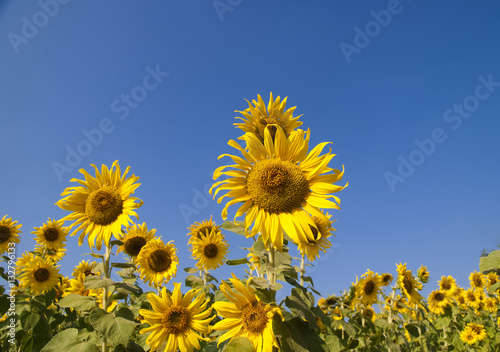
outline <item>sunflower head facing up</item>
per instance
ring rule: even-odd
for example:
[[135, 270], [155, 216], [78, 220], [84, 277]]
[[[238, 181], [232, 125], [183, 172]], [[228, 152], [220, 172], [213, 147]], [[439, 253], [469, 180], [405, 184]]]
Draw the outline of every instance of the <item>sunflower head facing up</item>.
[[213, 221], [211, 216], [209, 220], [204, 220], [200, 223], [201, 222], [194, 222], [188, 229], [190, 232], [186, 235], [189, 236], [188, 244], [192, 244], [196, 239], [200, 239], [204, 235], [209, 235], [212, 231], [212, 230], [219, 234], [223, 239], [223, 235], [220, 231], [220, 226], [217, 226], [215, 222]]
[[160, 296], [154, 293], [147, 294], [148, 300], [152, 306], [153, 310], [140, 309], [139, 313], [150, 326], [140, 330], [140, 334], [151, 333], [146, 340], [152, 351], [160, 349], [163, 351], [170, 351], [193, 352], [193, 347], [201, 351], [200, 340], [210, 341], [210, 339], [202, 337], [200, 334], [207, 334], [210, 332], [209, 323], [213, 319], [212, 312], [212, 308], [207, 307], [209, 300], [205, 298], [205, 294], [197, 290], [191, 289], [183, 296], [180, 289], [180, 283], [174, 283], [174, 289], [172, 294], [168, 293], [165, 287], [162, 288]]
[[455, 294], [458, 290], [459, 289], [456, 283], [456, 281], [453, 277], [449, 275], [450, 276], [442, 276], [441, 280], [438, 283], [440, 292], [441, 291], [445, 291], [449, 293], [451, 295], [455, 295]]
[[253, 133], [263, 144], [264, 140], [264, 131], [269, 130], [274, 141], [277, 125], [283, 130], [287, 138], [293, 130], [302, 125], [302, 121], [298, 121], [301, 115], [294, 117], [293, 113], [297, 107], [293, 107], [285, 110], [287, 99], [286, 96], [282, 101], [279, 95], [275, 100], [271, 91], [269, 102], [267, 106], [259, 94], [256, 102], [254, 99], [251, 103], [247, 100], [249, 107], [243, 111], [234, 110], [239, 113], [244, 117], [235, 117], [243, 122], [233, 124], [246, 133]]
[[56, 203], [59, 207], [72, 212], [62, 220], [74, 221], [68, 228], [76, 227], [70, 235], [75, 235], [80, 230], [79, 245], [83, 244], [84, 237], [88, 234], [88, 243], [90, 248], [96, 247], [99, 251], [103, 243], [109, 247], [111, 235], [120, 236], [122, 226], [126, 226], [131, 222], [130, 216], [138, 217], [134, 210], [142, 206], [143, 202], [137, 198], [130, 196], [140, 184], [135, 182], [140, 178], [134, 175], [126, 177], [130, 167], [128, 167], [122, 175], [118, 161], [114, 161], [110, 169], [103, 164], [100, 172], [94, 164], [96, 177], [91, 176], [85, 169], [78, 170], [85, 176], [85, 180], [71, 179], [71, 182], [77, 182], [82, 186], [68, 187], [61, 195], [66, 197]]
[[311, 228], [314, 238], [313, 240], [309, 239], [307, 243], [298, 242], [298, 250], [302, 256], [306, 256], [308, 260], [312, 262], [318, 258], [320, 251], [326, 253], [329, 248], [331, 248], [332, 244], [328, 239], [333, 233], [333, 231], [337, 231], [332, 227], [332, 221], [330, 221], [331, 215], [326, 213], [327, 220], [313, 216], [312, 219], [316, 226], [312, 227]]
[[225, 331], [219, 338], [218, 345], [224, 341], [237, 337], [246, 337], [253, 343], [254, 349], [258, 352], [271, 351], [274, 346], [279, 348], [277, 339], [272, 330], [272, 320], [275, 314], [281, 314], [280, 308], [271, 306], [260, 301], [251, 287], [245, 285], [237, 278], [233, 274], [233, 278], [229, 280], [233, 287], [223, 280], [220, 289], [229, 302], [219, 301], [215, 302], [213, 306], [217, 312], [223, 319], [214, 325], [212, 329]]
[[176, 276], [179, 262], [177, 255], [177, 250], [171, 240], [167, 245], [160, 238], [149, 241], [141, 250], [136, 262], [139, 266], [140, 276], [143, 281], [155, 287], [159, 287], [162, 283], [170, 281], [170, 279]]
[[59, 266], [52, 261], [43, 259], [37, 256], [33, 261], [27, 263], [25, 268], [21, 277], [21, 283], [22, 287], [29, 288], [34, 295], [42, 294], [49, 291], [58, 284], [60, 275], [58, 271]]
[[134, 224], [131, 226], [127, 226], [124, 233], [120, 235], [118, 239], [124, 243], [120, 246], [117, 252], [122, 252], [124, 253], [134, 260], [136, 259], [139, 254], [141, 250], [147, 243], [155, 238], [156, 228], [149, 231], [145, 223], [141, 224]]
[[201, 238], [195, 238], [192, 243], [192, 257], [198, 261], [196, 265], [198, 269], [212, 270], [217, 268], [224, 263], [228, 251], [229, 245], [222, 237], [220, 233], [212, 229], [208, 235], [201, 235]]
[[62, 248], [64, 248], [68, 231], [67, 229], [63, 227], [64, 221], [60, 220], [50, 219], [40, 227], [35, 227], [35, 231], [30, 232], [35, 235], [35, 241], [39, 244], [55, 250]]
[[423, 297], [418, 293], [422, 288], [422, 284], [418, 281], [414, 277], [411, 270], [407, 270], [406, 265], [400, 263], [397, 267], [398, 277], [397, 279], [400, 290], [405, 295], [408, 300], [410, 305], [414, 305], [419, 304]]
[[9, 243], [20, 243], [20, 238], [18, 234], [22, 232], [19, 229], [23, 226], [20, 224], [18, 224], [18, 221], [12, 221], [12, 218], [7, 218], [6, 214], [0, 221], [0, 254], [7, 252], [9, 247]]
[[[244, 225], [248, 237], [261, 233], [264, 243], [273, 245], [282, 252], [283, 230], [294, 243], [308, 243], [316, 240], [312, 228], [316, 228], [312, 215], [326, 222], [330, 221], [320, 209], [340, 209], [339, 205], [340, 199], [332, 194], [347, 187], [333, 184], [342, 179], [343, 171], [331, 169], [327, 165], [335, 155], [329, 153], [319, 156], [327, 143], [322, 143], [308, 152], [309, 131], [295, 130], [287, 139], [282, 128], [278, 126], [274, 143], [269, 130], [264, 131], [264, 144], [252, 132], [244, 135], [248, 151], [231, 139], [228, 144], [241, 152], [244, 158], [227, 154], [237, 164], [219, 167], [214, 172], [214, 180], [224, 175], [231, 176], [214, 184], [210, 190], [210, 194], [215, 188], [214, 199], [219, 191], [229, 191], [218, 199], [219, 204], [226, 196], [232, 198], [225, 206], [221, 214], [223, 219], [227, 219], [227, 209], [231, 204], [241, 203], [234, 219], [245, 214]], [[227, 167], [237, 170], [224, 171]], [[253, 229], [248, 230], [253, 223]]]

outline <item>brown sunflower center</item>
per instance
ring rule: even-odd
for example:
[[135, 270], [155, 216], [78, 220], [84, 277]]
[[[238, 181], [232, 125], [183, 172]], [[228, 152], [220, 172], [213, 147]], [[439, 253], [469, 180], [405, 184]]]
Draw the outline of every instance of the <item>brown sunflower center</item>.
[[308, 182], [300, 167], [288, 161], [283, 161], [279, 159], [269, 159], [258, 162], [249, 172], [247, 178], [247, 182], [248, 192], [257, 206], [269, 213], [273, 213], [277, 214], [290, 212], [294, 209], [298, 208], [305, 202], [305, 198], [309, 192]]
[[482, 286], [482, 281], [480, 277], [478, 276], [477, 275], [474, 279], [475, 286], [480, 287]]
[[92, 273], [91, 269], [86, 269], [84, 272], [84, 274], [85, 276], [94, 275], [94, 273]]
[[204, 246], [203, 251], [205, 257], [209, 258], [213, 258], [217, 256], [218, 250], [218, 246], [212, 243], [208, 243], [210, 244]]
[[142, 248], [146, 243], [147, 242], [145, 238], [141, 236], [136, 236], [138, 237], [133, 237], [128, 239], [124, 244], [124, 250], [126, 254], [132, 257], [136, 257], [140, 252]]
[[213, 228], [211, 225], [205, 225], [207, 226], [200, 227], [196, 233], [196, 237], [200, 239], [202, 235], [204, 236], [208, 236], [211, 232]]
[[38, 282], [43, 282], [47, 281], [50, 275], [49, 271], [45, 268], [38, 268], [34, 273], [34, 279]]
[[366, 282], [363, 289], [365, 294], [368, 295], [372, 295], [375, 290], [375, 286], [376, 286], [372, 279]]
[[48, 228], [46, 229], [45, 229], [43, 234], [46, 240], [52, 242], [57, 240], [59, 236], [59, 231], [58, 233], [57, 229], [52, 228]]
[[123, 211], [123, 201], [118, 191], [108, 186], [104, 186], [94, 191], [89, 195], [85, 205], [85, 212], [89, 220], [99, 225], [109, 225], [113, 223]]
[[160, 249], [153, 251], [148, 257], [148, 262], [149, 266], [153, 271], [158, 272], [163, 272], [169, 269], [171, 265], [172, 261], [170, 254], [164, 250]]
[[370, 309], [363, 309], [362, 313], [364, 313], [362, 314], [370, 319], [372, 319], [374, 315], [374, 312]]
[[261, 302], [254, 301], [252, 304], [247, 304], [242, 310], [242, 318], [243, 324], [246, 330], [254, 334], [262, 334], [267, 325], [268, 321], [267, 313], [265, 309], [265, 305]]
[[444, 294], [440, 293], [442, 292], [437, 292], [433, 297], [435, 301], [440, 302], [442, 302], [445, 298]]
[[2, 225], [0, 225], [0, 244], [5, 243], [10, 237], [10, 231], [9, 227]]
[[388, 285], [393, 279], [391, 275], [390, 274], [386, 274], [382, 276], [382, 282], [384, 285]]
[[443, 290], [450, 290], [451, 288], [451, 283], [447, 281], [445, 282], [443, 282], [442, 285], [441, 284]]
[[411, 280], [408, 276], [405, 276], [403, 280], [403, 285], [407, 293], [410, 295], [413, 293], [413, 284]]
[[469, 293], [468, 295], [468, 299], [470, 302], [474, 302], [476, 301], [476, 297], [474, 293]]
[[308, 237], [308, 242], [311, 246], [312, 245], [316, 244], [320, 236], [319, 233], [318, 229], [310, 224], [309, 225], [309, 229], [310, 227], [314, 239], [309, 239]]
[[191, 327], [191, 316], [187, 308], [182, 306], [171, 306], [164, 314], [162, 321], [167, 334], [178, 334], [184, 332]]

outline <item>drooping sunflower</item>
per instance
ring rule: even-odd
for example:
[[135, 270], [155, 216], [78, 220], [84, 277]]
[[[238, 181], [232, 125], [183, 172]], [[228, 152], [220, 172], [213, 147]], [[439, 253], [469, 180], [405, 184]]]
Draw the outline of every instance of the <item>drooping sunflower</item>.
[[364, 307], [361, 312], [362, 312], [362, 315], [369, 319], [373, 322], [376, 320], [377, 316], [373, 308], [369, 307]]
[[470, 274], [469, 279], [471, 287], [473, 287], [477, 289], [482, 289], [486, 286], [487, 280], [486, 276], [483, 274], [479, 273], [476, 271], [475, 271]]
[[68, 228], [78, 227], [71, 232], [72, 236], [81, 231], [79, 238], [79, 245], [83, 244], [84, 237], [88, 234], [88, 243], [91, 248], [95, 246], [99, 251], [103, 243], [109, 247], [111, 235], [120, 236], [122, 227], [131, 223], [130, 216], [138, 217], [134, 210], [142, 206], [143, 202], [137, 198], [130, 196], [140, 184], [135, 182], [140, 178], [134, 175], [126, 177], [130, 167], [128, 167], [122, 175], [118, 161], [114, 161], [110, 169], [103, 164], [100, 173], [95, 165], [91, 164], [95, 169], [96, 178], [83, 169], [78, 170], [85, 176], [84, 180], [73, 179], [70, 181], [79, 183], [83, 186], [68, 187], [60, 196], [67, 196], [56, 203], [59, 207], [72, 212], [62, 220], [74, 221]]
[[98, 273], [93, 272], [94, 269], [97, 264], [98, 263], [94, 261], [90, 262], [89, 260], [82, 260], [73, 270], [72, 276], [75, 278], [79, 278], [82, 273], [85, 277], [89, 276], [98, 275]]
[[379, 293], [380, 293], [382, 285], [380, 278], [378, 274], [368, 270], [362, 277], [355, 285], [356, 289], [356, 298], [366, 306], [370, 306], [376, 302]]
[[68, 231], [67, 229], [63, 227], [64, 221], [60, 220], [50, 219], [40, 227], [35, 227], [35, 231], [30, 233], [35, 234], [35, 241], [39, 244], [48, 248], [52, 248], [53, 250], [57, 250], [61, 248], [64, 248]]
[[469, 345], [473, 345], [477, 340], [477, 338], [473, 331], [471, 329], [467, 328], [466, 328], [460, 333], [460, 340]]
[[423, 283], [427, 283], [429, 279], [429, 275], [430, 275], [428, 270], [427, 267], [422, 264], [420, 268], [418, 269], [417, 276], [419, 280]]
[[402, 264], [400, 263], [397, 267], [398, 277], [397, 279], [399, 287], [401, 291], [406, 297], [411, 305], [419, 304], [423, 297], [418, 293], [422, 288], [422, 284], [416, 280], [411, 271], [406, 269], [406, 263]]
[[[231, 198], [222, 211], [222, 219], [226, 219], [228, 206], [238, 203], [243, 203], [236, 212], [235, 219], [246, 213], [244, 224], [248, 237], [261, 233], [265, 243], [272, 243], [281, 252], [283, 241], [283, 230], [296, 243], [305, 243], [316, 239], [311, 229], [316, 226], [310, 215], [318, 217], [324, 221], [329, 219], [317, 208], [330, 208], [339, 209], [340, 198], [329, 194], [337, 192], [347, 187], [333, 184], [342, 179], [344, 171], [334, 170], [327, 166], [334, 155], [329, 153], [319, 156], [327, 143], [321, 143], [308, 153], [309, 131], [305, 132], [301, 130], [293, 131], [288, 139], [281, 128], [277, 127], [276, 137], [274, 143], [267, 128], [264, 134], [264, 144], [252, 133], [245, 134], [244, 138], [247, 144], [248, 152], [232, 139], [227, 143], [241, 152], [244, 158], [228, 155], [236, 164], [219, 167], [214, 172], [214, 180], [225, 174], [231, 177], [215, 183], [210, 190], [211, 195], [215, 187], [214, 199], [219, 191], [230, 191], [218, 199], [219, 204], [225, 196]], [[237, 170], [224, 171], [228, 167]], [[247, 231], [253, 223], [251, 232]], [[328, 200], [332, 197], [336, 202]]]
[[153, 310], [140, 309], [139, 313], [150, 326], [140, 330], [141, 334], [152, 332], [147, 338], [146, 342], [151, 347], [151, 351], [155, 351], [161, 348], [165, 351], [170, 351], [193, 352], [193, 347], [201, 351], [200, 340], [211, 341], [199, 335], [210, 333], [209, 323], [214, 318], [211, 316], [212, 308], [207, 306], [209, 299], [205, 299], [205, 294], [197, 290], [192, 289], [182, 296], [180, 288], [180, 283], [174, 283], [174, 289], [171, 296], [163, 286], [160, 296], [150, 292], [147, 297], [152, 306]]
[[277, 339], [272, 330], [272, 320], [275, 314], [281, 314], [280, 308], [263, 303], [256, 295], [254, 289], [242, 283], [238, 278], [234, 276], [228, 280], [232, 283], [233, 288], [223, 280], [220, 289], [229, 302], [217, 301], [213, 305], [217, 312], [223, 319], [213, 326], [213, 330], [227, 330], [219, 338], [218, 345], [227, 340], [237, 337], [245, 337], [252, 341], [254, 347], [257, 352], [271, 351], [274, 346], [278, 347]]
[[18, 234], [22, 232], [18, 230], [23, 226], [20, 224], [18, 224], [18, 221], [12, 221], [12, 218], [7, 218], [7, 215], [3, 215], [5, 216], [0, 220], [0, 255], [8, 251], [9, 246], [12, 246], [12, 243], [20, 243], [20, 238]]
[[148, 230], [146, 223], [141, 224], [143, 225], [135, 224], [129, 226], [125, 229], [125, 233], [120, 235], [118, 239], [124, 243], [120, 246], [117, 252], [123, 252], [127, 255], [134, 260], [136, 259], [141, 250], [147, 243], [155, 238], [156, 229]]
[[327, 220], [313, 216], [312, 219], [316, 226], [312, 227], [311, 228], [314, 238], [313, 240], [309, 239], [307, 243], [299, 242], [298, 245], [298, 250], [302, 256], [307, 256], [308, 260], [312, 262], [319, 257], [319, 251], [325, 253], [332, 245], [328, 238], [333, 234], [332, 231], [336, 231], [332, 226], [332, 222], [330, 221], [331, 215], [327, 213], [325, 213]]
[[385, 273], [380, 275], [381, 281], [382, 286], [388, 286], [393, 280], [393, 276], [389, 273]]
[[455, 294], [458, 289], [458, 285], [457, 287], [456, 281], [453, 277], [449, 275], [450, 276], [442, 276], [441, 280], [438, 282], [440, 291], [445, 291], [449, 293], [451, 295], [455, 295]]
[[432, 313], [437, 314], [444, 314], [444, 309], [451, 304], [451, 296], [446, 292], [438, 290], [434, 290], [429, 294], [428, 299], [429, 309]]
[[293, 113], [297, 107], [293, 107], [285, 110], [287, 100], [286, 96], [282, 101], [279, 95], [274, 101], [272, 92], [271, 91], [269, 102], [266, 110], [266, 105], [259, 94], [257, 101], [253, 100], [251, 103], [247, 100], [249, 107], [243, 111], [234, 110], [244, 116], [235, 118], [244, 121], [239, 123], [234, 123], [234, 125], [242, 130], [246, 133], [253, 133], [263, 144], [264, 140], [264, 131], [269, 127], [273, 140], [276, 132], [276, 125], [283, 129], [286, 137], [290, 135], [293, 130], [302, 125], [302, 121], [298, 121], [301, 115], [294, 117]]
[[177, 250], [171, 240], [167, 245], [159, 238], [150, 241], [142, 248], [137, 258], [137, 262], [139, 266], [140, 274], [141, 279], [145, 282], [156, 287], [160, 285], [164, 282], [168, 282], [171, 278], [176, 276], [179, 261], [177, 255]]
[[29, 288], [34, 295], [42, 294], [49, 291], [57, 285], [59, 281], [59, 266], [54, 264], [54, 262], [40, 258], [35, 258], [32, 262], [28, 262], [21, 277], [21, 285], [24, 287]]
[[217, 233], [219, 233], [221, 237], [224, 237], [220, 230], [220, 226], [217, 226], [213, 220], [211, 215], [209, 220], [204, 220], [200, 223], [201, 222], [194, 222], [188, 229], [190, 232], [186, 235], [189, 236], [188, 244], [192, 244], [195, 239], [199, 239], [202, 235], [206, 235], [210, 234], [213, 230]]
[[212, 270], [217, 268], [224, 263], [228, 252], [229, 244], [213, 229], [208, 235], [201, 234], [201, 238], [196, 238], [192, 243], [193, 249], [192, 247], [193, 258], [198, 261], [196, 265], [199, 269]]

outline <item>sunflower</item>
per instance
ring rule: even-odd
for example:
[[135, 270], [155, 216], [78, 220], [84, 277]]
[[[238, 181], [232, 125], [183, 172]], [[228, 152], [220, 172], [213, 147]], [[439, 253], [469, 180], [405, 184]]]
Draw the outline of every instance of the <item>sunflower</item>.
[[60, 298], [63, 297], [66, 290], [66, 289], [70, 287], [70, 279], [67, 277], [61, 276], [59, 281], [56, 285], [55, 287], [56, 291], [56, 295], [55, 300], [58, 301], [59, 301]]
[[222, 281], [220, 289], [229, 302], [220, 301], [216, 301], [213, 305], [217, 313], [224, 318], [213, 326], [213, 330], [228, 330], [219, 337], [218, 346], [224, 341], [231, 338], [240, 337], [245, 337], [252, 341], [254, 348], [256, 352], [271, 351], [274, 346], [278, 347], [278, 343], [272, 329], [272, 319], [275, 314], [281, 314], [281, 309], [264, 303], [257, 297], [253, 288], [246, 286], [233, 274], [233, 278], [229, 280], [234, 288], [231, 288], [227, 282]]
[[445, 308], [451, 304], [451, 298], [447, 292], [444, 292], [439, 290], [435, 290], [430, 293], [428, 297], [429, 309], [432, 313], [437, 314], [444, 314], [444, 308]]
[[54, 264], [52, 261], [39, 258], [35, 258], [32, 262], [28, 262], [21, 277], [21, 283], [23, 287], [29, 288], [34, 295], [42, 294], [49, 291], [58, 284], [60, 275], [58, 271], [59, 266]]
[[429, 279], [429, 272], [426, 266], [422, 265], [421, 266], [418, 270], [417, 275], [417, 276], [422, 283], [427, 283]]
[[462, 308], [466, 308], [467, 306], [467, 299], [463, 288], [458, 288], [453, 297], [455, 301], [461, 309]]
[[167, 245], [160, 238], [150, 241], [142, 248], [137, 258], [137, 262], [139, 266], [141, 279], [145, 282], [155, 286], [161, 285], [164, 281], [168, 282], [171, 278], [176, 276], [178, 263], [177, 250], [171, 240]]
[[485, 330], [483, 325], [473, 323], [469, 323], [468, 325], [467, 323], [466, 329], [469, 329], [474, 333], [477, 340], [477, 341], [481, 341], [487, 337], [487, 335], [486, 330]]
[[365, 306], [370, 306], [377, 301], [377, 297], [381, 290], [382, 284], [379, 275], [369, 270], [363, 275], [361, 280], [355, 284], [356, 290], [356, 295], [357, 299], [361, 301]]
[[39, 244], [52, 249], [56, 250], [64, 247], [68, 233], [67, 229], [63, 228], [64, 220], [59, 220], [50, 219], [39, 228], [35, 227], [35, 231], [30, 233], [37, 235], [35, 237], [35, 241]]
[[422, 284], [415, 279], [411, 271], [406, 269], [406, 263], [401, 265], [401, 263], [397, 265], [398, 279], [398, 283], [401, 290], [404, 295], [408, 298], [409, 304], [413, 305], [417, 304], [421, 301], [422, 297], [418, 291], [422, 289]]
[[481, 289], [484, 288], [487, 282], [487, 279], [485, 275], [477, 272], [478, 271], [475, 271], [470, 274], [469, 279], [471, 287], [473, 287], [477, 289]]
[[155, 351], [161, 348], [165, 351], [171, 351], [192, 352], [194, 348], [201, 350], [199, 340], [211, 341], [210, 339], [201, 337], [199, 333], [207, 335], [210, 331], [208, 323], [213, 319], [212, 312], [212, 308], [207, 307], [209, 299], [205, 299], [205, 294], [198, 290], [191, 289], [182, 297], [180, 283], [174, 283], [174, 289], [172, 294], [167, 293], [166, 287], [163, 287], [160, 296], [150, 292], [147, 297], [152, 306], [153, 310], [140, 309], [139, 312], [150, 326], [140, 330], [140, 334], [151, 332], [146, 341], [151, 348], [151, 351]]
[[362, 315], [367, 318], [371, 320], [373, 323], [376, 319], [376, 314], [373, 308], [369, 307], [366, 307], [362, 309]]
[[155, 238], [156, 228], [149, 231], [145, 223], [141, 224], [143, 225], [134, 224], [131, 226], [126, 226], [125, 233], [120, 235], [118, 239], [124, 243], [120, 246], [116, 253], [123, 252], [131, 258], [135, 260], [143, 247], [150, 241]]
[[187, 235], [189, 236], [188, 244], [192, 244], [195, 239], [199, 239], [202, 235], [206, 235], [210, 234], [213, 230], [217, 233], [222, 237], [224, 237], [220, 230], [220, 226], [217, 226], [215, 222], [213, 221], [211, 216], [209, 220], [204, 220], [200, 223], [195, 221], [188, 229], [190, 231]]
[[473, 308], [478, 308], [479, 305], [481, 300], [481, 295], [479, 291], [472, 289], [474, 288], [468, 288], [470, 289], [464, 291], [464, 295], [466, 299], [467, 303], [467, 305]]
[[35, 260], [36, 256], [37, 257], [34, 253], [25, 251], [21, 256], [17, 258], [16, 265], [16, 275], [21, 275], [21, 273], [24, 272], [24, 268], [25, 270], [27, 264]]
[[37, 245], [39, 244], [35, 245], [34, 252], [39, 254], [42, 258], [47, 258], [53, 261], [53, 262], [57, 262], [61, 260], [66, 254], [67, 250], [66, 248], [61, 248], [57, 249], [49, 248], [43, 245]]
[[498, 299], [495, 297], [487, 297], [484, 302], [484, 309], [492, 313], [495, 313], [498, 309]]
[[307, 243], [298, 242], [298, 250], [302, 256], [307, 256], [308, 260], [312, 262], [319, 257], [319, 251], [326, 253], [327, 249], [331, 248], [332, 244], [328, 239], [332, 234], [332, 231], [337, 231], [331, 227], [332, 223], [330, 220], [331, 214], [326, 213], [327, 220], [313, 216], [312, 219], [315, 225], [310, 227], [314, 237], [313, 241], [309, 238]]
[[258, 95], [258, 101], [252, 100], [252, 104], [247, 100], [249, 107], [243, 111], [234, 111], [239, 113], [244, 116], [235, 118], [244, 121], [240, 123], [234, 123], [234, 125], [242, 130], [246, 133], [253, 133], [263, 144], [265, 136], [265, 130], [270, 130], [273, 140], [276, 132], [276, 125], [283, 129], [286, 137], [290, 135], [293, 130], [302, 125], [302, 121], [297, 121], [302, 115], [293, 117], [293, 113], [296, 107], [289, 108], [285, 111], [287, 97], [285, 97], [282, 102], [279, 95], [274, 101], [272, 92], [271, 91], [269, 102], [266, 110], [266, 105], [260, 95]]
[[212, 229], [211, 233], [206, 235], [201, 235], [201, 238], [197, 238], [192, 242], [193, 248], [193, 258], [198, 260], [197, 265], [196, 265], [199, 269], [212, 270], [217, 268], [224, 263], [226, 255], [228, 252], [229, 244], [221, 238], [219, 234]]
[[84, 237], [88, 234], [88, 243], [91, 248], [95, 246], [99, 251], [103, 242], [109, 247], [111, 235], [120, 236], [122, 225], [128, 225], [130, 221], [130, 216], [138, 217], [134, 209], [141, 207], [143, 202], [131, 195], [140, 184], [135, 182], [140, 178], [133, 175], [125, 178], [131, 167], [127, 167], [122, 176], [118, 161], [114, 161], [110, 169], [103, 164], [100, 173], [95, 165], [91, 164], [95, 169], [96, 177], [91, 176], [85, 169], [78, 170], [85, 176], [85, 180], [72, 179], [71, 182], [79, 182], [82, 186], [69, 187], [60, 195], [67, 196], [56, 203], [59, 207], [72, 212], [62, 220], [74, 220], [69, 229], [78, 226], [70, 235], [74, 235], [81, 230], [79, 238], [79, 245], [83, 244]]
[[[264, 145], [254, 134], [248, 133], [244, 135], [248, 148], [248, 152], [232, 139], [228, 144], [241, 152], [245, 158], [229, 155], [236, 164], [219, 167], [214, 172], [214, 180], [225, 174], [232, 177], [215, 183], [210, 190], [211, 195], [215, 187], [214, 199], [219, 191], [228, 190], [229, 192], [219, 198], [219, 203], [226, 197], [234, 198], [225, 205], [221, 217], [226, 220], [228, 206], [237, 203], [243, 203], [236, 212], [235, 219], [246, 213], [244, 224], [248, 237], [261, 233], [265, 243], [272, 242], [278, 250], [282, 251], [283, 231], [296, 243], [306, 243], [316, 239], [311, 229], [316, 226], [309, 214], [328, 222], [328, 218], [317, 208], [340, 208], [336, 203], [327, 199], [332, 198], [339, 204], [340, 198], [328, 194], [337, 192], [346, 187], [332, 184], [342, 179], [344, 171], [329, 169], [328, 164], [334, 155], [329, 153], [319, 156], [327, 143], [321, 143], [308, 153], [309, 131], [295, 130], [287, 139], [282, 129], [278, 127], [274, 144], [270, 132], [266, 128]], [[229, 166], [238, 170], [222, 171]], [[254, 223], [252, 231], [247, 232], [252, 223]]]
[[[96, 298], [96, 301], [98, 305], [101, 309], [104, 309], [103, 298], [103, 292], [104, 292], [103, 288], [100, 288], [96, 289], [91, 289], [88, 296], [92, 296]], [[114, 293], [110, 291], [108, 291], [107, 298], [108, 296], [107, 303], [107, 311], [108, 313], [112, 312], [115, 307], [116, 307], [118, 303], [116, 300], [112, 300], [111, 297]]]
[[451, 295], [455, 295], [458, 289], [458, 287], [456, 283], [456, 280], [451, 276], [442, 276], [441, 280], [438, 282], [440, 291], [445, 291], [449, 293]]
[[332, 317], [333, 319], [338, 321], [343, 319], [343, 315], [339, 307], [337, 305], [332, 312]]
[[72, 293], [83, 296], [89, 296], [90, 292], [90, 290], [85, 288], [84, 284], [85, 278], [85, 274], [81, 273], [80, 272], [79, 276], [69, 280], [69, 285], [65, 288], [65, 292], [63, 293], [63, 297], [64, 297]]
[[9, 248], [12, 248], [12, 243], [20, 243], [20, 239], [18, 234], [22, 232], [18, 230], [23, 226], [21, 224], [17, 225], [18, 221], [12, 221], [12, 218], [7, 218], [7, 214], [0, 221], [0, 254], [7, 252]]
[[380, 274], [381, 282], [382, 286], [388, 286], [393, 280], [393, 276], [389, 273], [385, 273], [381, 275]]
[[248, 260], [250, 264], [252, 269], [257, 271], [257, 273], [260, 269], [261, 265], [261, 258], [258, 256], [250, 252], [247, 255], [247, 260]]
[[460, 334], [460, 340], [461, 340], [465, 343], [469, 344], [470, 345], [474, 344], [477, 340], [477, 338], [473, 331], [471, 329], [467, 328], [465, 328]]
[[79, 278], [81, 274], [83, 274], [85, 278], [86, 276], [99, 275], [99, 274], [93, 271], [98, 262], [93, 261], [91, 263], [88, 259], [87, 261], [83, 260], [73, 269], [73, 271], [72, 276], [75, 278]]
[[493, 285], [497, 283], [500, 279], [498, 274], [494, 272], [488, 272], [490, 273], [486, 274], [487, 282], [487, 286], [488, 288]]

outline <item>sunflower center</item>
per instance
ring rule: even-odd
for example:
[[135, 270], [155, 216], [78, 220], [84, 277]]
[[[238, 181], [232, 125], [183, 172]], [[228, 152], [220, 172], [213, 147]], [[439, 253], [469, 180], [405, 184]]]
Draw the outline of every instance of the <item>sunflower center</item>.
[[310, 227], [314, 239], [309, 239], [308, 237], [308, 242], [311, 246], [312, 245], [316, 244], [318, 239], [320, 238], [318, 229], [310, 224], [309, 225], [309, 229]]
[[191, 316], [187, 308], [182, 306], [172, 306], [164, 315], [162, 321], [167, 333], [172, 334], [177, 334], [182, 333], [189, 329], [191, 325]]
[[445, 296], [441, 293], [439, 292], [434, 295], [434, 300], [438, 302], [442, 302], [445, 298]]
[[58, 239], [59, 235], [59, 233], [56, 229], [52, 228], [46, 228], [44, 232], [44, 236], [47, 241], [51, 241], [52, 242]]
[[10, 235], [10, 231], [9, 227], [2, 225], [0, 225], [0, 244], [4, 243], [9, 239]]
[[257, 335], [262, 334], [267, 325], [268, 321], [267, 313], [265, 309], [265, 305], [261, 302], [254, 301], [252, 304], [247, 304], [242, 310], [242, 318], [243, 324], [246, 330], [252, 333]]
[[364, 292], [366, 295], [370, 295], [374, 292], [375, 288], [375, 283], [371, 280], [368, 280], [364, 286]]
[[482, 281], [480, 277], [475, 277], [474, 280], [475, 285], [478, 287], [482, 286]]
[[130, 256], [134, 257], [138, 255], [140, 252], [142, 248], [146, 243], [147, 242], [145, 238], [141, 236], [137, 236], [139, 237], [134, 237], [127, 240], [124, 245], [124, 249], [126, 253]]
[[197, 232], [196, 235], [196, 236], [199, 240], [203, 234], [203, 236], [208, 236], [211, 232], [213, 227], [209, 225], [209, 226], [200, 227]]
[[170, 255], [166, 251], [159, 249], [151, 253], [148, 257], [148, 262], [149, 266], [153, 271], [158, 272], [163, 272], [169, 269], [172, 262]]
[[49, 271], [45, 268], [38, 268], [34, 273], [34, 277], [37, 282], [45, 282], [49, 277]]
[[451, 283], [447, 282], [445, 282], [442, 284], [442, 288], [445, 290], [450, 290], [451, 288]]
[[203, 250], [205, 257], [209, 258], [213, 258], [217, 256], [218, 250], [217, 246], [215, 244], [211, 243], [205, 246], [204, 246]]
[[275, 125], [279, 125], [279, 121], [271, 117], [267, 117], [259, 120], [259, 124], [257, 126], [257, 131], [256, 135], [261, 142], [264, 143], [264, 137], [266, 128], [268, 129], [270, 133], [273, 140], [274, 141], [277, 130], [276, 126], [272, 126]]
[[88, 197], [85, 206], [85, 212], [89, 220], [99, 225], [109, 225], [116, 221], [116, 220], [123, 210], [123, 201], [119, 193], [111, 187], [105, 186], [93, 191]]
[[305, 202], [305, 198], [309, 192], [308, 182], [301, 170], [300, 167], [288, 161], [283, 161], [279, 159], [269, 159], [258, 162], [249, 172], [247, 178], [247, 182], [248, 192], [257, 206], [267, 212], [276, 214], [290, 212], [294, 209], [299, 207]]
[[94, 275], [91, 270], [92, 269], [88, 269], [84, 271], [84, 274], [85, 276]]
[[413, 291], [413, 285], [411, 281], [408, 277], [406, 277], [403, 279], [403, 283], [404, 287], [408, 294], [411, 294]]

